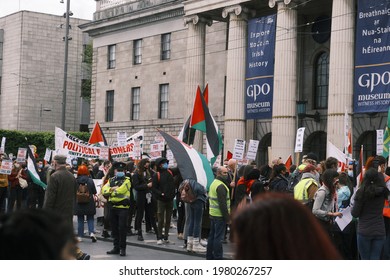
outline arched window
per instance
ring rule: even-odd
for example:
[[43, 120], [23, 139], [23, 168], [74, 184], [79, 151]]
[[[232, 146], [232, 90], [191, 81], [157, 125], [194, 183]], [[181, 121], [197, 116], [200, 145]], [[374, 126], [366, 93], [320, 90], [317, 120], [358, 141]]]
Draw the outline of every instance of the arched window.
[[355, 158], [359, 160], [359, 155], [362, 144], [363, 146], [363, 157], [364, 163], [365, 163], [368, 157], [377, 155], [376, 154], [376, 131], [374, 130], [372, 131], [367, 131], [363, 132], [357, 140], [357, 142], [355, 146], [354, 145]]
[[327, 135], [325, 132], [321, 131], [316, 131], [307, 137], [306, 141], [304, 143], [303, 148], [303, 152], [302, 154], [304, 155], [310, 152], [315, 153], [318, 157], [319, 161], [327, 159], [326, 158], [326, 143]]
[[326, 109], [328, 106], [328, 98], [329, 76], [329, 54], [323, 51], [317, 58], [315, 62], [315, 84], [314, 93], [315, 91], [314, 100], [314, 105], [315, 109]]

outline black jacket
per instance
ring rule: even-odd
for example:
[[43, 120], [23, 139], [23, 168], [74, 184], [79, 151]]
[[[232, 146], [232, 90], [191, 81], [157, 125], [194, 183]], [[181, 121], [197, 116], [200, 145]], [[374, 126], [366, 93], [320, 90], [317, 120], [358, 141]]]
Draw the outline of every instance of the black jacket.
[[157, 200], [165, 201], [169, 201], [174, 199], [175, 195], [175, 188], [173, 176], [168, 170], [163, 169], [153, 175], [152, 182], [152, 189], [155, 195]]

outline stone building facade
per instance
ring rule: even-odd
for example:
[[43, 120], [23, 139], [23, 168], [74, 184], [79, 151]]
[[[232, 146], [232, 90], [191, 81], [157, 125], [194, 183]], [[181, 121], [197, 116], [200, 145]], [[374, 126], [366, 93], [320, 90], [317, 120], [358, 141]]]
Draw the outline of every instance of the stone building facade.
[[[344, 144], [344, 117], [346, 109], [350, 117], [349, 125], [353, 127], [353, 140], [355, 157], [361, 145], [365, 146], [366, 155], [375, 153], [376, 146], [375, 129], [384, 129], [387, 117], [387, 113], [353, 114], [353, 86], [356, 0], [314, 0], [308, 1], [268, 0], [101, 0], [97, 2], [94, 20], [80, 27], [93, 38], [94, 52], [92, 80], [91, 125], [98, 120], [110, 141], [115, 141], [115, 133], [120, 130], [131, 134], [145, 127], [145, 139], [147, 144], [153, 141], [158, 127], [176, 136], [191, 112], [197, 85], [209, 85], [209, 107], [224, 135], [224, 155], [233, 149], [234, 139], [258, 139], [260, 143], [257, 162], [261, 164], [267, 163], [270, 157], [281, 157], [285, 159], [294, 152], [296, 131], [298, 127], [305, 126], [303, 153], [313, 151], [323, 160], [326, 156], [327, 139], [341, 149]], [[274, 88], [271, 119], [245, 120], [245, 66], [248, 37], [248, 19], [277, 13], [277, 22], [274, 66]], [[308, 104], [305, 118], [298, 118], [297, 105], [301, 100]]]
[[[64, 53], [65, 17], [26, 11], [22, 11], [0, 18], [0, 129], [35, 131], [54, 131], [55, 126], [61, 127], [63, 81], [64, 75]], [[71, 27], [70, 31], [68, 69], [68, 75], [65, 131], [80, 131], [80, 124], [89, 124], [89, 103], [81, 99], [81, 84], [83, 79], [91, 79], [91, 72], [83, 61], [84, 47], [91, 42], [88, 35], [81, 32], [77, 25], [88, 23], [86, 20], [71, 18], [70, 23]]]

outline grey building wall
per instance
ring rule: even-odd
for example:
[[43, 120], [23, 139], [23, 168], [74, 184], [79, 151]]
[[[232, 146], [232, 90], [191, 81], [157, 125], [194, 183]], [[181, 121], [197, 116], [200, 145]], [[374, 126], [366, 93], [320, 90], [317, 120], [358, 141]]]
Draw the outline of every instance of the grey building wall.
[[[0, 19], [0, 29], [4, 29], [2, 92], [0, 98], [0, 128], [33, 131], [44, 130], [53, 131], [55, 126], [60, 126], [61, 122], [64, 61], [64, 44], [63, 39], [65, 32], [64, 26], [65, 20], [62, 16], [58, 16], [26, 11], [21, 11]], [[72, 39], [69, 44], [68, 80], [67, 89], [66, 124], [65, 130], [72, 131], [79, 131], [80, 119], [80, 101], [82, 69], [83, 35], [78, 26], [89, 21], [72, 18], [70, 22], [71, 26], [70, 35]]]

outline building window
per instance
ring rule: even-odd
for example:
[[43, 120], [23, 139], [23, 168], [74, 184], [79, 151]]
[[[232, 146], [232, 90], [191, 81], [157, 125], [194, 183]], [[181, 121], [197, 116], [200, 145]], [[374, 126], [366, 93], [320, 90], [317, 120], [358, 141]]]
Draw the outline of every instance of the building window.
[[108, 47], [108, 69], [114, 69], [116, 66], [116, 57], [115, 59], [116, 53], [116, 45], [111, 45], [109, 46]]
[[162, 34], [161, 39], [161, 60], [168, 60], [170, 59], [171, 45], [171, 33], [166, 33], [168, 34]]
[[131, 98], [131, 120], [139, 120], [140, 114], [140, 87], [134, 87], [133, 89], [132, 87]]
[[140, 40], [135, 40], [133, 46], [133, 63], [134, 65], [141, 64], [142, 62], [142, 39], [138, 39]]
[[114, 91], [112, 90], [106, 92], [106, 117], [105, 115], [106, 122], [110, 122], [113, 121], [114, 107]]
[[328, 98], [329, 76], [329, 57], [328, 53], [324, 52], [318, 56], [315, 65], [315, 88], [314, 105], [315, 109], [326, 109], [328, 106]]
[[169, 84], [162, 84], [160, 85], [159, 102], [159, 117], [160, 119], [164, 119], [168, 118], [168, 107], [169, 95], [168, 97], [169, 91]]

